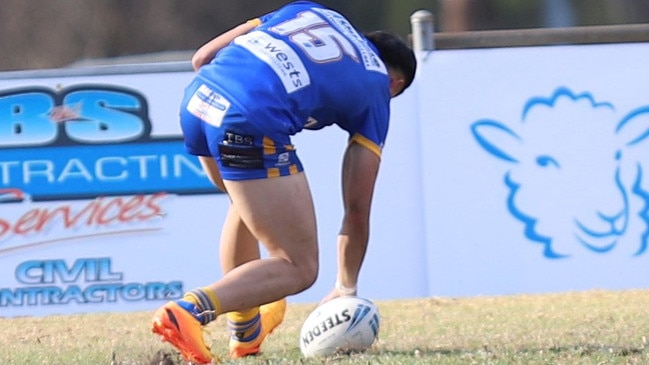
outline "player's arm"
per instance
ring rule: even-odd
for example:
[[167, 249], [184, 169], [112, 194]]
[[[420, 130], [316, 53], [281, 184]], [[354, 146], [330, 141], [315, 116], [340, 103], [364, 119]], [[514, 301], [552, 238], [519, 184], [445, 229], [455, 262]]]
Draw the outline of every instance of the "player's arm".
[[[338, 266], [337, 281], [344, 288], [355, 288], [357, 283], [359, 274], [365, 255], [369, 239], [370, 211], [374, 188], [380, 163], [380, 150], [372, 142], [362, 139], [353, 139], [348, 146], [344, 155], [342, 171], [342, 190], [344, 206], [344, 213], [342, 225], [337, 241], [338, 249]], [[356, 294], [355, 292], [346, 292], [339, 287], [334, 289], [333, 296]]]
[[218, 51], [227, 45], [239, 36], [249, 32], [261, 23], [260, 19], [253, 19], [237, 26], [224, 33], [217, 36], [199, 48], [192, 57], [192, 64], [194, 71], [198, 71], [200, 67], [210, 62], [214, 57]]

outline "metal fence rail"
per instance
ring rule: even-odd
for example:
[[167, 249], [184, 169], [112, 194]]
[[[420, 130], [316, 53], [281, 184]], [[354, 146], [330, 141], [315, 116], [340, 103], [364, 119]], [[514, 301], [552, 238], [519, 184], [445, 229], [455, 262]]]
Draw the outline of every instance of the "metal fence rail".
[[616, 43], [649, 42], [649, 24], [606, 25], [602, 26], [584, 26], [565, 28], [547, 28], [454, 32], [442, 32], [434, 33], [433, 14], [425, 10], [419, 10], [411, 15], [411, 40], [416, 51], [429, 51], [435, 49], [453, 49], [537, 46], [571, 44], [593, 44]]

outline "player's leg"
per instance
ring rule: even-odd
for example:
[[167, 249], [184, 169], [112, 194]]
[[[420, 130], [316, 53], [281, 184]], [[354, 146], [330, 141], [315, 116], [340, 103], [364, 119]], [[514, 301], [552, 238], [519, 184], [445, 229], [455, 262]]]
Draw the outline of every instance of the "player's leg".
[[241, 218], [254, 236], [264, 244], [269, 254], [268, 258], [248, 262], [237, 267], [230, 271], [220, 280], [210, 286], [218, 298], [222, 312], [226, 312], [270, 302], [302, 291], [307, 288], [315, 281], [318, 268], [317, 233], [314, 209], [311, 195], [305, 174], [301, 172], [293, 175], [274, 178], [237, 181], [224, 181], [231, 199]]
[[212, 183], [214, 185], [219, 189], [224, 192], [226, 192], [226, 188], [225, 188], [221, 174], [215, 161], [213, 157], [203, 156], [198, 156], [198, 159], [204, 172], [206, 173], [208, 178]]
[[[175, 346], [187, 360], [198, 363], [209, 363], [213, 357], [203, 338], [201, 326], [219, 314], [246, 308], [252, 308], [265, 303], [271, 303], [308, 288], [316, 279], [318, 267], [317, 234], [312, 199], [304, 172], [299, 174], [275, 178], [225, 182], [228, 193], [242, 220], [254, 236], [266, 246], [269, 257], [244, 263], [227, 272], [222, 279], [207, 287], [193, 292], [201, 306], [181, 300], [169, 302], [154, 314], [153, 330]], [[261, 340], [270, 331], [266, 329], [261, 335]], [[262, 318], [262, 331], [264, 326]]]
[[[259, 353], [261, 344], [268, 333], [272, 332], [283, 320], [286, 308], [286, 300], [280, 300], [263, 306], [233, 311], [226, 314], [231, 337], [229, 344], [231, 358], [239, 358]], [[258, 241], [250, 232], [242, 220], [235, 206], [230, 205], [223, 227], [219, 246], [221, 267], [224, 275], [236, 267], [247, 262], [261, 258]], [[200, 162], [211, 181], [223, 191], [226, 190], [214, 159], [210, 157], [199, 156]]]
[[[219, 255], [223, 274], [246, 262], [260, 258], [260, 253], [257, 239], [252, 235], [241, 219], [239, 214], [235, 207], [231, 205], [228, 210], [221, 234], [219, 249]], [[211, 182], [221, 190], [226, 192], [226, 189], [215, 161], [213, 157], [202, 156], [198, 156], [199, 161]]]
[[307, 180], [290, 140], [290, 132], [281, 130], [288, 124], [282, 120], [267, 120], [262, 123], [251, 123], [235, 106], [231, 106], [228, 115], [217, 128], [203, 125], [209, 145], [211, 155], [215, 157], [233, 208], [256, 239], [266, 246], [269, 257], [244, 263], [227, 272], [221, 280], [209, 286], [210, 290], [205, 296], [215, 296], [221, 313], [272, 302], [305, 289], [315, 281], [318, 267], [317, 235], [313, 203]]
[[249, 261], [235, 267], [224, 275], [222, 279], [196, 292], [202, 299], [201, 311], [206, 312], [224, 313], [246, 308], [253, 308], [266, 303], [261, 309], [259, 333], [252, 336], [246, 350], [232, 353], [233, 357], [239, 357], [257, 353], [262, 341], [282, 319], [286, 304], [284, 298], [308, 288], [316, 279], [318, 266], [317, 233], [312, 199], [304, 172], [293, 175], [268, 179], [260, 179], [240, 181], [224, 181], [233, 205], [244, 224], [256, 238], [264, 244], [268, 252], [268, 258]]
[[[235, 176], [243, 174], [252, 179], [259, 179], [233, 183], [234, 186], [254, 181], [252, 189], [243, 188], [232, 194], [230, 186], [224, 186], [230, 195], [242, 222], [258, 240], [263, 240], [270, 254], [268, 259], [248, 261], [228, 271], [220, 281], [208, 287], [193, 290], [186, 295], [190, 300], [171, 301], [156, 311], [153, 320], [153, 331], [175, 346], [189, 362], [208, 363], [214, 358], [203, 339], [202, 326], [215, 318], [219, 314], [244, 308], [251, 308], [302, 290], [310, 285], [315, 280], [318, 259], [313, 205], [304, 174], [294, 174], [302, 169], [286, 135], [279, 134], [277, 142], [247, 128], [252, 126], [234, 110], [223, 124], [214, 118], [220, 109], [204, 102], [204, 94], [212, 92], [199, 80], [195, 80], [186, 90], [181, 111], [181, 124], [188, 152], [198, 156], [219, 156], [219, 169], [209, 159], [205, 166], [213, 182], [218, 186], [223, 168], [230, 169], [229, 173]], [[283, 178], [266, 179], [268, 171], [279, 170], [278, 161], [283, 162], [290, 146], [288, 169], [278, 174], [285, 175], [288, 170], [293, 175]], [[228, 145], [233, 141], [228, 137], [245, 137], [245, 145]], [[250, 163], [261, 166], [252, 171], [246, 168]], [[231, 127], [236, 130], [225, 137], [225, 130]], [[288, 217], [273, 221], [273, 216], [282, 218], [286, 210]], [[222, 152], [220, 146], [223, 140], [227, 152]], [[254, 145], [250, 145], [248, 138], [254, 138]], [[255, 212], [258, 202], [261, 215]], [[210, 117], [206, 123], [202, 119], [205, 115]], [[267, 151], [281, 151], [267, 155]], [[275, 145], [266, 146], [266, 140]], [[290, 242], [285, 247], [282, 242]], [[252, 199], [257, 202], [251, 206]]]
[[[246, 262], [260, 258], [260, 253], [257, 239], [252, 235], [241, 219], [239, 214], [235, 207], [230, 205], [222, 230], [219, 248], [219, 255], [223, 274]], [[213, 157], [202, 156], [198, 156], [199, 161], [203, 169], [212, 183], [222, 191], [227, 192], [217, 165]]]
[[[258, 241], [250, 232], [242, 220], [235, 206], [230, 204], [222, 232], [219, 250], [220, 254], [221, 267], [224, 275], [235, 268], [247, 262], [259, 259], [260, 253]], [[227, 325], [230, 332], [229, 351], [231, 358], [239, 358], [259, 353], [261, 344], [267, 335], [262, 333], [262, 316], [259, 305], [248, 309], [242, 309], [226, 313]], [[269, 334], [284, 318], [285, 308], [275, 308], [270, 314], [266, 313], [263, 314], [265, 321], [272, 320], [272, 322], [264, 324]]]
[[245, 263], [260, 258], [260, 253], [258, 241], [251, 233], [240, 217], [239, 213], [234, 205], [230, 205], [222, 230], [221, 235], [219, 251], [222, 271], [224, 274]]

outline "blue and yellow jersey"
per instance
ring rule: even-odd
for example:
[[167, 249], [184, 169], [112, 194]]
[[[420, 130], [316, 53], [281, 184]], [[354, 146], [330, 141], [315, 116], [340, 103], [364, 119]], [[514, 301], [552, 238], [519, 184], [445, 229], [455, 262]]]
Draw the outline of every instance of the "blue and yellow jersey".
[[360, 143], [380, 155], [388, 130], [390, 92], [387, 70], [374, 46], [339, 13], [312, 2], [299, 1], [288, 4], [276, 11], [252, 20], [258, 25], [251, 32], [238, 37], [229, 45], [220, 50], [212, 62], [199, 70], [199, 77], [221, 93], [242, 112], [249, 122], [278, 133], [295, 134], [304, 129], [317, 129], [334, 124], [349, 132], [351, 139]]

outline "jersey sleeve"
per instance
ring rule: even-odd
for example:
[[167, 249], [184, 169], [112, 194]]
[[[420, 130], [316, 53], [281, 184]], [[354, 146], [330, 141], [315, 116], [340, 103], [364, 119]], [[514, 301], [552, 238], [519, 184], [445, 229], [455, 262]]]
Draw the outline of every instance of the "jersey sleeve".
[[356, 129], [348, 130], [350, 134], [350, 143], [354, 142], [358, 143], [374, 152], [377, 156], [381, 157], [382, 151], [387, 135], [389, 124], [389, 104], [377, 104], [375, 107], [370, 109], [366, 114], [364, 123], [360, 123]]

